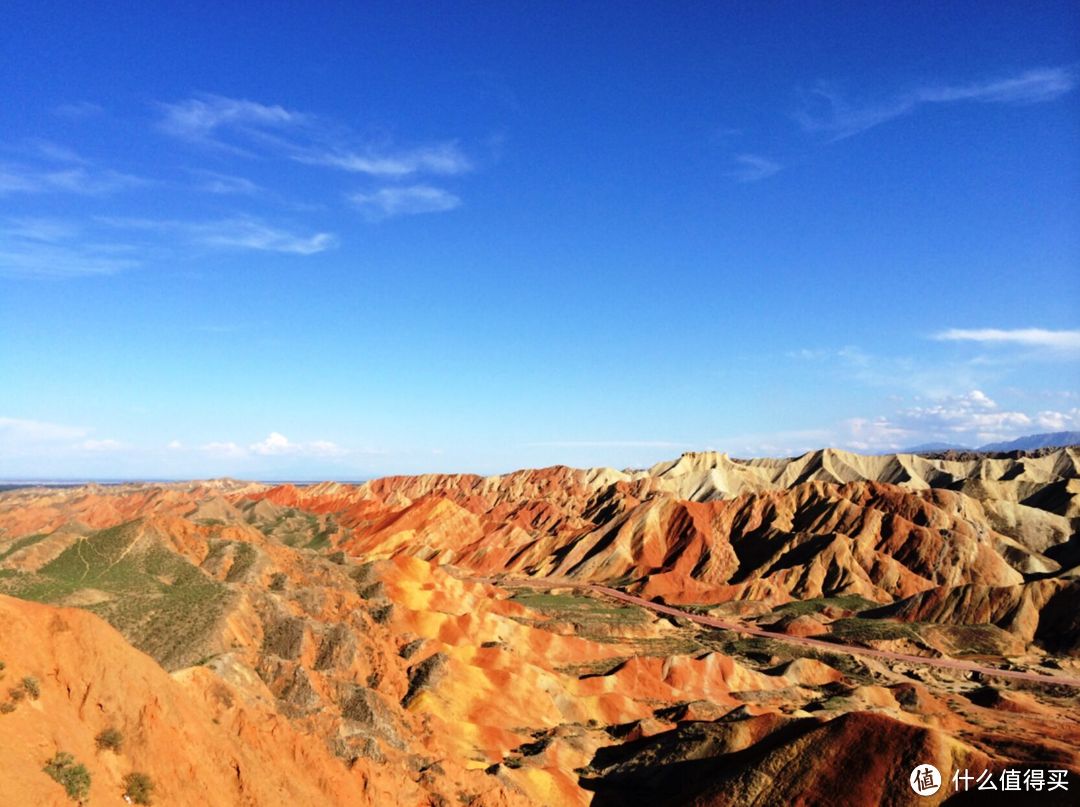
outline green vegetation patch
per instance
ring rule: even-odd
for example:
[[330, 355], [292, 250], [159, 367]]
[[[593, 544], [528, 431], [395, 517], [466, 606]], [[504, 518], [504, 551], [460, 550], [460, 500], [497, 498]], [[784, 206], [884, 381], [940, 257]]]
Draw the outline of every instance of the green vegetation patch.
[[65, 791], [71, 800], [82, 801], [88, 797], [91, 780], [91, 776], [84, 765], [76, 762], [73, 756], [66, 752], [59, 752], [49, 760], [43, 768], [44, 772], [64, 787]]
[[134, 804], [143, 805], [151, 805], [155, 785], [148, 774], [136, 771], [125, 775], [123, 779], [125, 794]]
[[[556, 594], [528, 589], [518, 589], [512, 598], [516, 602], [549, 618], [544, 620], [516, 619], [534, 627], [542, 628], [551, 627], [553, 623], [568, 623], [573, 625], [578, 636], [598, 642], [621, 643], [648, 643], [649, 640], [619, 636], [619, 628], [639, 626], [651, 622], [651, 616], [647, 610], [636, 606], [622, 605], [598, 598], [572, 594]], [[651, 652], [642, 647], [642, 655], [653, 655], [658, 654]]]
[[775, 608], [773, 613], [781, 615], [789, 615], [798, 616], [820, 612], [829, 607], [850, 611], [858, 612], [880, 606], [880, 604], [857, 595], [842, 595], [840, 596], [816, 598], [790, 602]]
[[95, 744], [99, 750], [109, 750], [116, 753], [121, 751], [123, 743], [123, 736], [121, 732], [114, 727], [109, 727], [99, 732], [95, 739]]
[[922, 644], [922, 639], [915, 624], [873, 619], [865, 619], [857, 617], [836, 620], [830, 624], [830, 631], [833, 636], [846, 643], [905, 639]]
[[306, 546], [306, 548], [317, 550], [325, 549], [331, 547], [331, 536], [337, 532], [338, 528], [336, 523], [332, 517], [328, 516], [324, 527], [316, 532], [314, 536]]
[[592, 597], [569, 594], [556, 594], [526, 590], [515, 593], [512, 599], [530, 609], [569, 621], [575, 621], [580, 618], [595, 621], [638, 624], [648, 622], [651, 618], [646, 610], [636, 606], [620, 605]]
[[773, 639], [766, 637], [740, 636], [722, 631], [713, 631], [701, 642], [713, 650], [737, 658], [751, 668], [765, 670], [798, 658], [806, 658], [820, 661], [856, 681], [869, 682], [874, 681], [874, 676], [865, 663], [856, 656], [841, 652], [831, 652], [827, 650]]
[[166, 668], [182, 667], [213, 628], [224, 609], [228, 588], [182, 557], [165, 548], [136, 521], [99, 531], [77, 541], [37, 572], [0, 575], [0, 592], [25, 599], [56, 604], [80, 590], [92, 589], [111, 595], [106, 601], [84, 606], [112, 624], [135, 646], [153, 656]]
[[258, 529], [269, 538], [294, 548], [304, 548], [321, 551], [332, 547], [332, 537], [341, 529], [332, 514], [322, 516], [302, 511], [292, 507], [284, 508], [277, 508], [273, 516], [269, 517], [257, 513], [255, 507], [256, 501], [244, 507], [246, 511], [246, 521]]
[[18, 551], [41, 541], [48, 537], [46, 534], [34, 534], [17, 539], [7, 546], [8, 547], [0, 552], [0, 562], [6, 559], [13, 554]]
[[1009, 647], [1014, 641], [1013, 637], [1007, 632], [993, 624], [965, 625], [934, 623], [926, 625], [928, 635], [933, 634], [944, 637], [951, 646], [949, 649], [950, 655], [961, 657], [966, 656], [991, 656], [1000, 657], [1004, 648]]
[[254, 546], [242, 541], [232, 542], [233, 550], [233, 556], [232, 563], [225, 577], [225, 582], [235, 582], [242, 581], [255, 563], [258, 553]]

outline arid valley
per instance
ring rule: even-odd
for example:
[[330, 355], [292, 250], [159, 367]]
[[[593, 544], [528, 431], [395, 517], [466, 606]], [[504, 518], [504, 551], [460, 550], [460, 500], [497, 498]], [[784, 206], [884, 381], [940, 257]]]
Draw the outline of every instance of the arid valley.
[[60, 751], [70, 754], [91, 775], [90, 804], [117, 804], [133, 771], [151, 780], [156, 804], [521, 806], [941, 803], [985, 794], [955, 792], [949, 782], [933, 797], [919, 799], [907, 785], [913, 766], [929, 762], [942, 772], [1032, 770], [1067, 781], [1069, 791], [1028, 793], [1029, 803], [1070, 803], [1080, 785], [1080, 543], [1080, 452], [1074, 447], [1023, 453], [866, 456], [825, 449], [787, 460], [740, 460], [716, 453], [690, 453], [643, 470], [547, 468], [495, 476], [435, 475], [383, 478], [360, 484], [271, 485], [233, 481], [16, 489], [0, 494], [0, 775], [3, 805], [72, 804], [43, 766]]

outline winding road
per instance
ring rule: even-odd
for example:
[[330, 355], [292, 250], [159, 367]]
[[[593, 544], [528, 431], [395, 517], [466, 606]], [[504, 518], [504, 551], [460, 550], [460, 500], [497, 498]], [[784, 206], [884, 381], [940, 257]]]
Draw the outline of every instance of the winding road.
[[776, 641], [810, 647], [830, 652], [877, 658], [917, 665], [977, 673], [984, 675], [1047, 684], [1071, 686], [1080, 689], [1080, 679], [1014, 670], [1005, 670], [955, 659], [933, 658], [867, 648], [807, 637], [799, 637], [692, 613], [630, 594], [608, 586], [558, 579], [539, 580], [535, 579], [503, 578], [499, 579], [472, 577], [471, 581], [489, 583], [503, 587], [516, 587], [546, 589], [569, 588], [587, 591], [663, 614], [688, 620], [703, 625], [746, 635], [768, 638]]

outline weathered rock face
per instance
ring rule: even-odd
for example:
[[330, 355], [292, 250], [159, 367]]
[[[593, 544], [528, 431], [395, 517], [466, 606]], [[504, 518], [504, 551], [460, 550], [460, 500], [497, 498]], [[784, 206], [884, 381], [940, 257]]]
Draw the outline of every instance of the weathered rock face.
[[[56, 751], [70, 751], [91, 773], [93, 803], [119, 797], [124, 774], [143, 770], [157, 783], [160, 804], [577, 805], [615, 803], [777, 804], [819, 799], [846, 786], [859, 804], [884, 799], [914, 750], [944, 764], [1051, 763], [1072, 770], [1080, 766], [1080, 718], [1073, 689], [1049, 683], [1016, 684], [993, 676], [995, 666], [1038, 668], [1048, 677], [1080, 678], [1076, 537], [1077, 453], [1068, 448], [1032, 457], [933, 459], [816, 452], [790, 460], [734, 460], [718, 453], [690, 454], [644, 471], [542, 469], [486, 478], [462, 475], [389, 478], [360, 485], [266, 486], [232, 482], [16, 491], [0, 496], [0, 723], [0, 780], [20, 803], [68, 804], [61, 787], [40, 770]], [[771, 632], [769, 639], [705, 627], [678, 615], [661, 615], [581, 587], [595, 582]], [[920, 665], [919, 659], [976, 658], [987, 667], [977, 674]], [[101, 751], [93, 738], [111, 724], [126, 737], [124, 752]], [[861, 647], [895, 653], [897, 661], [848, 654]], [[41, 682], [37, 699], [20, 683], [25, 676]], [[867, 748], [884, 762], [865, 765]], [[832, 644], [799, 645], [809, 636]]]
[[947, 786], [935, 798], [919, 801], [910, 790], [908, 776], [915, 766], [928, 763], [946, 772], [958, 767], [979, 771], [996, 767], [988, 756], [935, 730], [914, 726], [871, 712], [852, 712], [825, 722], [815, 718], [781, 719], [768, 715], [733, 723], [723, 721], [686, 724], [674, 730], [624, 747], [601, 749], [592, 762], [590, 786], [597, 792], [593, 805], [626, 805], [687, 804], [707, 806], [758, 804], [771, 805], [846, 803], [863, 805], [925, 803], [942, 803], [950, 794]]
[[1080, 581], [1067, 579], [1045, 579], [1014, 586], [967, 585], [935, 588], [887, 606], [862, 612], [863, 616], [899, 619], [908, 622], [928, 622], [961, 625], [995, 625], [1015, 635], [1025, 642], [1037, 641], [1057, 652], [1076, 652], [1080, 643], [1080, 611], [1076, 608], [1080, 601]]
[[[378, 800], [359, 785], [371, 772], [344, 769], [321, 743], [314, 743], [279, 717], [272, 705], [249, 697], [204, 668], [194, 668], [172, 677], [152, 659], [135, 650], [115, 630], [90, 613], [75, 609], [60, 609], [0, 596], [0, 659], [6, 660], [5, 685], [33, 675], [40, 683], [40, 696], [33, 701], [23, 698], [12, 712], [0, 716], [0, 780], [6, 804], [70, 805], [61, 787], [40, 770], [58, 750], [72, 753], [92, 774], [91, 799], [106, 803], [120, 800], [123, 775], [132, 771], [152, 772], [157, 803], [210, 805], [312, 803], [339, 804], [378, 804]], [[123, 742], [120, 752], [97, 749], [94, 737], [109, 726], [121, 731]], [[395, 787], [389, 779], [379, 787], [384, 792]]]
[[[1077, 450], [1062, 449], [1036, 457], [950, 461], [911, 456], [865, 457], [826, 450], [788, 461], [737, 461], [718, 454], [692, 454], [638, 473], [558, 468], [519, 472], [501, 477], [431, 476], [379, 480], [359, 486], [318, 485], [303, 489], [284, 487], [240, 495], [333, 514], [349, 533], [340, 544], [356, 556], [385, 558], [401, 553], [467, 568], [479, 574], [503, 574], [619, 584], [631, 591], [681, 604], [743, 599], [773, 603], [850, 594], [883, 604], [929, 591], [967, 586], [1011, 589], [1036, 576], [1052, 576], [1077, 561], [1071, 511], [1058, 496], [1047, 499], [1039, 491], [1077, 481]], [[1032, 639], [1017, 622], [1018, 635]]]

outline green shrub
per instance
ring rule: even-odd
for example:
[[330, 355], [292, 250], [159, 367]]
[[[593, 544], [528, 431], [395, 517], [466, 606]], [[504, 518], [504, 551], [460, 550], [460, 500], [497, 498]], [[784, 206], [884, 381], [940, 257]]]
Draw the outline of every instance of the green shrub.
[[9, 701], [0, 704], [0, 714], [9, 714], [15, 710], [15, 704]]
[[133, 772], [126, 775], [123, 780], [126, 795], [133, 803], [141, 805], [151, 805], [153, 792], [155, 787], [151, 779], [147, 774], [140, 772]]
[[24, 689], [20, 686], [9, 689], [9, 697], [11, 701], [16, 702], [21, 701], [25, 697], [25, 693]]
[[31, 699], [35, 700], [40, 697], [40, 688], [38, 680], [32, 676], [27, 676], [22, 679], [22, 687], [25, 692]]
[[55, 756], [47, 762], [43, 769], [49, 776], [63, 786], [69, 798], [80, 801], [86, 799], [89, 794], [91, 779], [90, 775], [85, 766], [76, 762], [73, 756], [66, 752], [57, 752]]
[[284, 591], [288, 578], [287, 574], [283, 572], [276, 572], [271, 576], [269, 586], [270, 590], [275, 591]]
[[95, 738], [97, 748], [101, 750], [110, 750], [114, 752], [120, 752], [123, 741], [123, 736], [121, 732], [114, 727], [108, 727], [100, 732]]

